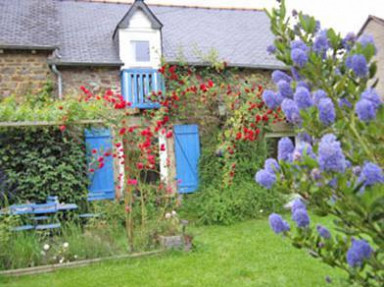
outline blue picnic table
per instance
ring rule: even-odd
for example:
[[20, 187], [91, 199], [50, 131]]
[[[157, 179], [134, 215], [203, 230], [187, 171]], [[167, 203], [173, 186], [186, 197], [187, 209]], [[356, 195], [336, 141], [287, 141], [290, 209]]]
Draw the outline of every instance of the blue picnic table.
[[61, 226], [60, 222], [49, 223], [45, 222], [52, 219], [51, 215], [53, 215], [59, 212], [64, 212], [77, 209], [79, 207], [75, 204], [71, 204], [59, 203], [57, 197], [47, 197], [47, 203], [39, 204], [32, 203], [30, 204], [17, 204], [9, 206], [9, 208], [4, 210], [0, 210], [0, 215], [30, 215], [33, 222], [33, 224], [28, 224], [12, 228], [13, 231], [36, 230], [44, 230], [51, 229], [60, 228]]

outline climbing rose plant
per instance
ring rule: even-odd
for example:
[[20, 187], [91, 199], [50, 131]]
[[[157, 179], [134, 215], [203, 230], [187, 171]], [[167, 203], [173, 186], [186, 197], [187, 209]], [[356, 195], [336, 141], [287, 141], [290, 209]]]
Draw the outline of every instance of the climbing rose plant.
[[[358, 38], [352, 33], [343, 38], [332, 29], [322, 29], [319, 22], [312, 17], [293, 11], [292, 16], [286, 15], [285, 0], [281, 0], [278, 8], [268, 12], [271, 22], [271, 28], [276, 37], [273, 45], [267, 49], [290, 68], [290, 72], [274, 71], [272, 77], [277, 89], [264, 91], [263, 98], [267, 106], [272, 109], [281, 108], [287, 121], [295, 126], [299, 137], [296, 145], [288, 138], [282, 138], [278, 144], [278, 158], [266, 160], [264, 168], [255, 174], [255, 181], [266, 188], [277, 188], [283, 192], [300, 194], [302, 199], [295, 200], [291, 207], [293, 227], [279, 214], [271, 214], [269, 218], [271, 228], [277, 234], [282, 234], [290, 239], [295, 247], [309, 249], [311, 255], [334, 267], [340, 268], [348, 273], [348, 282], [361, 286], [384, 286], [384, 177], [382, 168], [383, 164], [384, 116], [382, 100], [375, 89], [377, 82], [375, 78], [376, 66], [375, 58], [376, 48], [372, 37], [364, 34]], [[309, 208], [316, 213], [333, 217], [335, 228], [329, 229], [325, 226], [312, 224], [308, 212]]]

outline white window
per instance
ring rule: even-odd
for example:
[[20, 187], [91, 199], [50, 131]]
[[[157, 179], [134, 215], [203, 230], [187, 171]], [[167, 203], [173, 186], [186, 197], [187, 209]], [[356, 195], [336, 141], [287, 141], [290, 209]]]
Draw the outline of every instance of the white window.
[[132, 41], [132, 46], [134, 54], [134, 58], [136, 62], [150, 62], [150, 52], [149, 41]]

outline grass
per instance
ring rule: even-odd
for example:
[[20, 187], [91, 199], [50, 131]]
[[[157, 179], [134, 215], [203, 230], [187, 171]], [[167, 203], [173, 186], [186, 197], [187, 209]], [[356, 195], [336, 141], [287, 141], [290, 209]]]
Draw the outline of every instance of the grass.
[[[158, 256], [107, 262], [76, 269], [61, 270], [54, 273], [16, 278], [0, 278], [0, 286], [5, 287], [29, 286], [27, 287], [48, 286], [56, 287], [73, 286], [82, 287], [89, 286], [128, 287], [143, 286], [147, 287], [176, 286], [270, 286], [282, 287], [311, 286], [326, 286], [325, 277], [329, 276], [335, 281], [339, 280], [344, 275], [310, 257], [304, 250], [298, 250], [292, 247], [287, 240], [273, 234], [270, 230], [266, 219], [262, 219], [241, 223], [231, 226], [216, 226], [193, 228], [195, 236], [196, 250], [190, 253], [176, 252], [171, 252]], [[331, 286], [341, 286], [336, 283]]]

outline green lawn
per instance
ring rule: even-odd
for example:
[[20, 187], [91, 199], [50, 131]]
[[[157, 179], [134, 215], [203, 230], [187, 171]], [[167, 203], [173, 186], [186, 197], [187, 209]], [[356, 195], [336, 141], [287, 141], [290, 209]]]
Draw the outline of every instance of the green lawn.
[[[267, 219], [246, 222], [227, 227], [223, 226], [203, 227], [192, 229], [196, 235], [195, 241], [197, 246], [197, 250], [191, 253], [172, 252], [158, 256], [109, 262], [75, 269], [71, 269], [35, 276], [28, 276], [17, 278], [0, 278], [0, 286], [5, 287], [15, 286], [67, 287], [104, 286], [108, 287], [139, 286], [143, 287], [178, 286], [256, 286], [307, 287], [326, 286], [325, 278], [328, 274], [334, 281], [343, 276], [338, 271], [330, 268], [307, 255], [304, 250], [298, 250], [291, 247], [288, 241], [276, 236], [270, 231]], [[331, 286], [340, 286], [336, 283]]]

